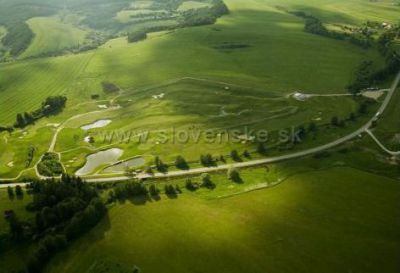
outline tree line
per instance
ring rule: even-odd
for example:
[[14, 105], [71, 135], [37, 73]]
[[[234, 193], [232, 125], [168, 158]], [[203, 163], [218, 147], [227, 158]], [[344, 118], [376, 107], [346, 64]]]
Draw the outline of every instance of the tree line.
[[[192, 9], [185, 11], [179, 13], [178, 20], [178, 25], [174, 26], [155, 26], [137, 30], [128, 33], [128, 43], [137, 42], [143, 40], [147, 38], [148, 33], [169, 30], [186, 27], [214, 24], [218, 18], [224, 15], [229, 13], [229, 9], [222, 0], [212, 0], [211, 5], [206, 7], [196, 9]], [[170, 5], [175, 10], [180, 3], [181, 5], [181, 1], [170, 1]]]
[[400, 38], [400, 26], [396, 26], [391, 29], [384, 31], [379, 37], [377, 41], [379, 50], [381, 54], [385, 60], [385, 64], [383, 68], [377, 70], [375, 69], [376, 65], [373, 61], [367, 60], [363, 61], [356, 70], [354, 79], [352, 81], [347, 87], [348, 91], [354, 94], [364, 89], [380, 83], [384, 82], [394, 76], [400, 69], [400, 57], [395, 48], [394, 43], [396, 39]]
[[45, 99], [42, 103], [41, 107], [35, 111], [31, 112], [18, 113], [16, 116], [16, 120], [14, 124], [14, 128], [24, 128], [29, 125], [34, 124], [34, 122], [43, 117], [48, 117], [46, 116], [54, 115], [62, 111], [66, 104], [67, 97], [63, 96], [50, 96]]
[[355, 45], [359, 46], [365, 49], [371, 47], [373, 39], [370, 32], [363, 32], [353, 33], [339, 32], [327, 29], [324, 25], [321, 20], [317, 18], [302, 11], [288, 11], [288, 13], [292, 14], [298, 17], [305, 19], [305, 23], [304, 30], [309, 33], [326, 37], [338, 40], [347, 40], [351, 43]]

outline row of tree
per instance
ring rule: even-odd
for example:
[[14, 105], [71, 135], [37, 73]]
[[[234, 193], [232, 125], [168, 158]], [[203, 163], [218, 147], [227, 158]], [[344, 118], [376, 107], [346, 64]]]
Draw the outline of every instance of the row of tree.
[[372, 45], [373, 40], [370, 32], [361, 31], [359, 32], [350, 32], [352, 33], [344, 32], [339, 32], [330, 30], [325, 27], [321, 20], [317, 18], [302, 11], [290, 11], [289, 13], [302, 18], [305, 19], [305, 24], [304, 29], [305, 31], [313, 34], [322, 36], [338, 40], [347, 40], [351, 43], [366, 49]]
[[67, 99], [65, 96], [53, 96], [51, 97], [47, 97], [45, 101], [42, 104], [40, 108], [32, 112], [18, 113], [16, 116], [16, 120], [14, 124], [14, 128], [23, 128], [34, 123], [37, 120], [43, 117], [57, 114], [62, 111], [65, 106]]
[[397, 73], [400, 69], [400, 57], [396, 50], [395, 45], [395, 40], [400, 38], [400, 26], [395, 26], [390, 29], [384, 31], [380, 36], [377, 41], [379, 50], [382, 55], [385, 59], [385, 65], [383, 68], [376, 70], [375, 67], [375, 63], [372, 61], [363, 61], [357, 69], [356, 74], [353, 81], [348, 85], [347, 89], [352, 93], [357, 93], [364, 89], [380, 83], [384, 82]]

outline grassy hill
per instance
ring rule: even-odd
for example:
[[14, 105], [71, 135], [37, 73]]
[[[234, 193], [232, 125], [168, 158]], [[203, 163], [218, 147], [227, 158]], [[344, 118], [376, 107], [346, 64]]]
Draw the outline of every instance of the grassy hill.
[[[0, 121], [0, 125], [13, 125], [16, 114], [37, 109], [46, 97], [52, 95], [64, 95], [68, 97], [67, 107], [63, 114], [40, 121], [35, 126], [9, 136], [3, 133], [0, 141], [4, 144], [0, 148], [2, 152], [0, 170], [3, 177], [14, 177], [23, 169], [27, 150], [34, 142], [38, 150], [37, 157], [47, 149], [54, 130], [49, 124], [59, 124], [75, 114], [97, 110], [97, 104], [108, 103], [104, 101], [96, 104], [90, 97], [96, 94], [103, 100], [117, 95], [103, 92], [101, 82], [110, 82], [122, 88], [123, 95], [117, 102], [124, 108], [106, 115], [116, 121], [109, 127], [122, 129], [150, 128], [162, 121], [167, 126], [180, 126], [193, 122], [213, 128], [245, 125], [259, 121], [259, 125], [270, 130], [282, 126], [298, 126], [306, 124], [323, 113], [323, 122], [328, 121], [335, 114], [345, 118], [358, 107], [350, 99], [314, 100], [312, 106], [306, 103], [295, 105], [283, 97], [297, 91], [316, 94], [346, 93], [345, 87], [353, 77], [355, 68], [365, 59], [376, 60], [379, 67], [383, 60], [375, 48], [363, 49], [346, 41], [336, 40], [311, 34], [304, 31], [304, 20], [289, 13], [284, 9], [305, 10], [329, 23], [347, 24], [351, 21], [355, 24], [374, 18], [345, 15], [328, 6], [334, 2], [300, 2], [286, 1], [281, 3], [271, 0], [260, 1], [226, 0], [231, 14], [222, 17], [213, 25], [180, 29], [152, 34], [146, 40], [136, 43], [126, 43], [126, 37], [113, 39], [97, 49], [83, 53], [58, 57], [33, 59], [0, 64]], [[162, 84], [184, 77], [192, 77], [244, 86], [245, 90], [238, 90], [236, 99], [225, 105], [227, 113], [240, 113], [249, 108], [247, 104], [254, 104], [256, 99], [273, 94], [281, 99], [269, 101], [268, 107], [238, 116], [211, 118], [219, 114], [227, 101], [221, 101], [222, 93], [213, 93], [218, 86], [202, 86], [197, 83], [190, 86], [176, 87], [166, 101], [154, 101], [151, 96], [169, 92]], [[67, 28], [82, 38], [83, 33], [66, 23], [54, 22], [54, 18], [47, 17], [38, 19], [44, 24], [43, 35], [38, 35], [30, 48], [32, 54], [38, 53], [41, 49], [39, 40], [50, 40], [54, 43], [45, 43], [52, 47], [65, 46], [73, 41], [58, 31], [57, 37], [48, 36], [46, 29], [54, 23], [62, 28]], [[101, 114], [89, 116], [78, 124], [70, 124], [71, 130], [62, 132], [56, 147], [59, 152], [86, 145], [83, 141], [84, 133], [77, 127], [106, 116]], [[171, 150], [158, 148], [153, 145], [123, 147], [128, 149], [125, 157], [146, 153], [154, 149], [164, 155], [175, 156]], [[376, 14], [393, 20], [393, 11], [387, 9], [387, 2], [368, 3], [376, 9]], [[81, 165], [89, 150], [80, 151], [78, 159], [74, 151], [63, 155], [65, 163], [76, 158], [77, 164], [72, 164], [73, 170]], [[186, 145], [185, 153], [193, 159], [198, 159], [197, 146]], [[152, 106], [138, 119], [135, 112], [148, 103]], [[190, 107], [194, 98], [203, 99], [204, 104], [197, 109]], [[268, 117], [274, 116], [274, 111], [283, 111], [279, 117], [263, 122]], [[251, 89], [258, 90], [252, 98], [244, 98]], [[350, 1], [355, 8], [362, 8], [359, 0]], [[234, 148], [227, 146], [216, 149], [217, 153]], [[182, 146], [175, 146], [176, 152], [182, 150]], [[11, 162], [15, 165], [12, 169], [7, 165]], [[296, 106], [298, 111], [289, 113]], [[335, 4], [346, 5], [341, 1]], [[147, 88], [153, 86], [160, 88]]]
[[[364, 59], [379, 59], [378, 54], [373, 50], [364, 50], [343, 41], [338, 41], [316, 36], [303, 32], [303, 20], [276, 9], [273, 2], [242, 2], [238, 0], [226, 1], [232, 13], [222, 18], [214, 27], [202, 27], [178, 30], [170, 34], [136, 44], [131, 44], [117, 49], [105, 48], [78, 56], [71, 56], [20, 62], [16, 64], [0, 64], [0, 68], [8, 77], [0, 76], [0, 102], [6, 106], [1, 109], [0, 123], [10, 123], [17, 112], [33, 110], [34, 104], [42, 100], [46, 95], [65, 93], [71, 101], [82, 101], [85, 97], [81, 86], [88, 86], [95, 76], [97, 82], [90, 88], [96, 93], [99, 89], [99, 82], [106, 80], [113, 82], [126, 89], [131, 89], [140, 86], [153, 84], [170, 79], [193, 75], [227, 80], [261, 86], [270, 91], [287, 92], [297, 90], [306, 90], [312, 92], [344, 92], [344, 87], [351, 78], [355, 67]], [[49, 82], [57, 81], [55, 87]], [[237, 45], [246, 46], [238, 49]]]

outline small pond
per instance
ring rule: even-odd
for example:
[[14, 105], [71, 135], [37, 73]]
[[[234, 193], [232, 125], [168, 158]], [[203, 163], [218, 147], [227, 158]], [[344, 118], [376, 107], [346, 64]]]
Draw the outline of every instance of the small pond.
[[145, 159], [141, 157], [135, 157], [137, 158], [133, 158], [126, 161], [120, 162], [112, 166], [105, 168], [103, 172], [110, 173], [119, 172], [123, 172], [127, 167], [131, 168], [135, 168], [143, 166], [145, 163]]
[[98, 120], [90, 124], [85, 125], [81, 127], [80, 128], [86, 131], [92, 129], [105, 127], [106, 126], [112, 122], [111, 120]]
[[98, 152], [94, 154], [87, 156], [85, 165], [74, 174], [78, 175], [78, 176], [90, 174], [92, 172], [98, 167], [105, 164], [112, 164], [116, 163], [123, 153], [123, 149], [113, 148], [107, 150]]

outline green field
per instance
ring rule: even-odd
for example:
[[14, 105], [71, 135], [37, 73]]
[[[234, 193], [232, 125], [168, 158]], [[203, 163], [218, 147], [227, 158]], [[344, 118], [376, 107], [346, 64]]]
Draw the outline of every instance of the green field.
[[179, 6], [178, 11], [187, 11], [189, 10], [203, 8], [209, 6], [209, 4], [205, 2], [193, 1], [185, 1]]
[[[389, 24], [399, 24], [400, 6], [395, 0], [224, 0], [230, 12], [222, 16], [220, 3], [210, 0], [185, 1], [179, 0], [130, 1], [84, 0], [0, 0], [0, 183], [24, 181], [64, 171], [87, 178], [115, 178], [124, 175], [142, 179], [148, 190], [153, 184], [161, 190], [160, 196], [142, 195], [142, 185], [133, 184], [123, 192], [124, 182], [84, 185], [79, 179], [65, 176], [47, 187], [34, 184], [30, 193], [21, 198], [9, 198], [6, 189], [0, 189], [0, 272], [20, 272], [28, 263], [43, 268], [43, 273], [218, 273], [250, 272], [255, 273], [400, 273], [400, 180], [399, 157], [389, 156], [364, 132], [339, 146], [294, 160], [288, 160], [238, 169], [241, 178], [235, 182], [227, 178], [227, 172], [213, 167], [295, 154], [336, 141], [358, 130], [375, 116], [377, 121], [370, 129], [389, 149], [400, 150], [400, 89], [395, 94], [382, 116], [376, 114], [386, 95], [376, 99], [357, 94], [349, 94], [348, 84], [365, 80], [370, 87], [379, 76], [372, 73], [388, 65], [382, 52], [392, 47], [376, 41], [366, 48], [360, 43], [381, 37]], [[17, 239], [9, 235], [9, 224], [3, 214], [9, 208], [28, 225], [12, 234], [26, 235]], [[210, 172], [212, 187], [190, 190], [185, 187], [188, 179], [196, 185], [202, 185], [203, 171]], [[173, 171], [187, 169], [174, 163], [178, 155], [183, 157], [192, 173], [172, 179]], [[111, 149], [113, 153], [93, 160], [100, 162], [87, 172], [78, 173], [88, 160]], [[298, 128], [303, 132], [301, 141], [282, 140], [282, 129], [291, 136]], [[169, 167], [164, 178], [155, 162], [156, 155]], [[111, 166], [121, 161], [139, 160], [133, 168]], [[183, 190], [178, 195], [166, 195], [165, 188], [168, 184]], [[64, 96], [68, 99], [64, 108], [58, 99], [46, 100], [49, 96]], [[261, 130], [268, 132], [267, 140], [252, 139]], [[387, 77], [376, 88], [388, 89], [392, 81]], [[211, 154], [212, 164], [201, 163], [200, 156]], [[17, 114], [36, 111], [35, 116], [27, 114], [14, 125]], [[360, 71], [360, 64], [369, 69], [367, 61], [374, 61], [371, 71]], [[155, 178], [143, 178], [144, 173], [157, 172]], [[135, 43], [132, 38], [144, 31], [144, 37]], [[81, 128], [103, 123], [105, 127]], [[14, 126], [15, 131], [8, 132], [6, 126]], [[261, 153], [259, 143], [267, 150]]]
[[[379, 272], [398, 272], [397, 254], [400, 250], [398, 235], [400, 224], [397, 214], [399, 207], [399, 184], [392, 180], [347, 168], [336, 168], [292, 177], [277, 187], [222, 199], [208, 199], [206, 193], [200, 197], [195, 194], [185, 193], [174, 200], [162, 196], [160, 201], [148, 202], [144, 205], [135, 205], [135, 201], [117, 205], [110, 209], [109, 216], [89, 234], [75, 243], [67, 252], [57, 256], [45, 272], [130, 272], [135, 265], [145, 272], [244, 272], [265, 272], [266, 268], [271, 272]], [[269, 175], [265, 170], [250, 176], [251, 180], [263, 183]]]
[[[48, 95], [64, 95], [68, 97], [67, 109], [61, 115], [41, 120], [34, 126], [8, 136], [2, 132], [0, 150], [2, 151], [0, 168], [2, 177], [15, 177], [24, 167], [26, 149], [35, 142], [40, 152], [47, 150], [51, 137], [51, 124], [59, 124], [75, 114], [96, 110], [98, 105], [109, 104], [105, 100], [117, 95], [103, 93], [101, 86], [102, 81], [112, 82], [123, 89], [122, 96], [116, 102], [123, 107], [118, 111], [88, 116], [67, 126], [72, 128], [62, 131], [56, 149], [61, 152], [87, 145], [83, 141], [84, 133], [76, 127], [106, 117], [116, 120], [106, 129], [155, 129], [161, 122], [164, 128], [173, 126], [198, 125], [202, 128], [223, 128], [249, 125], [253, 127], [274, 130], [281, 126], [301, 126], [314, 119], [326, 122], [334, 115], [346, 117], [358, 106], [349, 98], [320, 98], [301, 103], [283, 99], [289, 94], [297, 91], [321, 94], [346, 93], [345, 87], [353, 77], [354, 70], [363, 59], [374, 59], [381, 65], [382, 59], [375, 48], [364, 50], [345, 41], [339, 41], [310, 34], [303, 31], [305, 21], [283, 11], [281, 7], [304, 10], [322, 18], [326, 23], [359, 24], [374, 17], [359, 14], [338, 16], [338, 7], [346, 8], [349, 4], [345, 1], [321, 3], [317, 1], [301, 3], [288, 1], [278, 3], [272, 0], [256, 1], [228, 0], [230, 14], [219, 19], [215, 25], [180, 29], [169, 32], [151, 34], [148, 39], [139, 43], [129, 44], [124, 37], [114, 39], [95, 50], [80, 54], [20, 61], [0, 64], [0, 119], [0, 125], [12, 125], [16, 114], [37, 109]], [[82, 38], [83, 32], [72, 26], [72, 18], [59, 21], [53, 17], [43, 17], [29, 20], [37, 25], [35, 41], [41, 40], [48, 46], [64, 46]], [[158, 148], [153, 145], [139, 146], [125, 146], [129, 150], [124, 154], [124, 158], [148, 153], [175, 156], [183, 146]], [[200, 82], [164, 87], [166, 83], [184, 78], [191, 77], [241, 86], [236, 92], [218, 91], [224, 84], [205, 85]], [[367, 4], [376, 8], [376, 13], [391, 20], [398, 8], [388, 10], [386, 1]], [[156, 24], [174, 24], [174, 20], [160, 20], [140, 23], [126, 28], [140, 28]], [[198, 159], [197, 146], [186, 145], [184, 154], [192, 159]], [[36, 54], [41, 50], [48, 53], [48, 48], [41, 47], [39, 42], [34, 42], [25, 54]], [[69, 171], [75, 170], [84, 160], [85, 153], [81, 153]], [[216, 153], [227, 153], [233, 146], [213, 147]], [[67, 31], [45, 31], [54, 24]], [[166, 99], [156, 101], [151, 96], [166, 93]], [[73, 152], [62, 155], [68, 161], [77, 157]], [[363, 9], [360, 1], [353, 0], [353, 7]], [[90, 97], [95, 94], [99, 96], [99, 102], [94, 102]], [[200, 107], [191, 107], [201, 99], [203, 103]], [[231, 115], [218, 117], [222, 110]], [[257, 105], [250, 113], [248, 105]], [[48, 40], [57, 41], [61, 44], [48, 43]], [[15, 167], [9, 168], [10, 161]], [[38, 129], [46, 134], [38, 134]], [[51, 34], [62, 35], [57, 38]], [[102, 147], [96, 143], [95, 148]]]
[[19, 58], [24, 58], [44, 54], [60, 52], [61, 50], [76, 47], [84, 43], [87, 32], [67, 22], [63, 22], [61, 18], [57, 17], [36, 17], [28, 20], [29, 27], [31, 28], [35, 36], [31, 44], [27, 49]]
[[[279, 94], [256, 89], [234, 86], [212, 82], [192, 79], [185, 79], [174, 83], [135, 93], [135, 100], [130, 99], [131, 93], [124, 94], [115, 101], [123, 107], [117, 110], [92, 115], [69, 122], [66, 127], [59, 135], [55, 151], [62, 152], [62, 161], [70, 172], [74, 172], [80, 166], [75, 163], [84, 161], [85, 153], [81, 154], [76, 148], [81, 147], [80, 151], [118, 147], [125, 150], [121, 159], [125, 159], [140, 155], [147, 157], [151, 163], [152, 155], [158, 155], [168, 162], [172, 162], [178, 154], [191, 161], [197, 161], [199, 157], [199, 150], [217, 155], [227, 155], [233, 148], [242, 152], [246, 149], [254, 151], [256, 146], [252, 142], [240, 143], [231, 143], [227, 137], [234, 130], [239, 130], [245, 136], [247, 131], [258, 130], [265, 130], [272, 132], [285, 128], [302, 125], [306, 126], [313, 121], [318, 125], [329, 124], [332, 117], [336, 115], [342, 118], [348, 117], [351, 112], [357, 111], [357, 103], [352, 97], [316, 97], [304, 102], [297, 101], [293, 98], [283, 97]], [[346, 130], [333, 130], [323, 129], [329, 132], [325, 136], [321, 134], [310, 145], [322, 144], [335, 139], [349, 131]], [[112, 122], [104, 128], [90, 130], [88, 134], [78, 127], [101, 119], [108, 119]], [[132, 136], [148, 133], [148, 139], [140, 141], [141, 137], [132, 137], [130, 142], [120, 144], [121, 138], [130, 132]], [[223, 134], [220, 142], [216, 141], [209, 143], [204, 132], [209, 130], [215, 134]], [[190, 131], [189, 141], [178, 141], [179, 131]], [[94, 137], [95, 143], [88, 144], [83, 140], [87, 134]], [[112, 142], [104, 141], [113, 132], [118, 134]], [[163, 133], [168, 136], [168, 140], [160, 144]], [[194, 136], [199, 132], [203, 132], [197, 142]], [[269, 144], [273, 145], [278, 140], [271, 137]], [[163, 98], [153, 98], [159, 94], [163, 94]], [[186, 97], [187, 93], [194, 94]]]
[[[226, 1], [232, 13], [220, 19], [215, 26], [184, 29], [137, 44], [131, 44], [119, 49], [107, 48], [79, 55], [19, 62], [15, 64], [0, 64], [0, 68], [3, 72], [0, 81], [1, 90], [0, 101], [2, 105], [0, 120], [2, 124], [12, 122], [15, 114], [19, 112], [32, 110], [46, 95], [65, 93], [72, 102], [88, 98], [84, 90], [89, 86], [92, 92], [99, 92], [97, 84], [103, 80], [114, 82], [126, 89], [132, 89], [145, 85], [155, 84], [167, 80], [187, 76], [207, 77], [261, 86], [266, 90], [280, 92], [291, 92], [295, 90], [304, 90], [321, 93], [328, 92], [344, 92], [344, 87], [352, 77], [353, 69], [364, 58], [378, 59], [378, 54], [372, 50], [365, 51], [345, 42], [336, 41], [304, 33], [302, 20], [274, 8], [275, 3], [270, 1], [256, 2], [247, 2], [244, 10], [242, 1]], [[214, 49], [228, 42], [234, 44], [246, 44], [248, 48], [229, 51]]]

